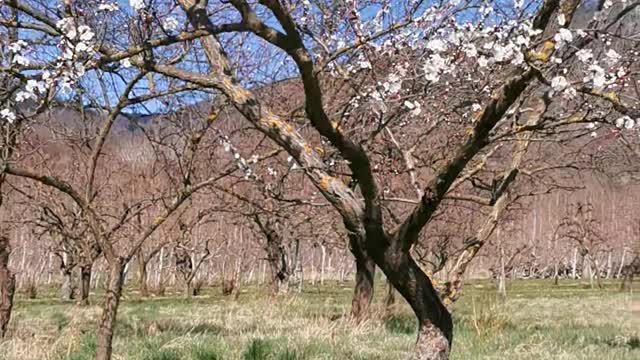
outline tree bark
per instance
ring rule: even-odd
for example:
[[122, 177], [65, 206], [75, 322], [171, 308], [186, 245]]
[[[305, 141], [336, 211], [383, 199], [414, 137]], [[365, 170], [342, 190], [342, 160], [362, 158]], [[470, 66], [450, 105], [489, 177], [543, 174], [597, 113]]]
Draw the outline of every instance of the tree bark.
[[15, 275], [9, 270], [8, 265], [9, 255], [11, 251], [8, 239], [2, 235], [0, 238], [0, 339], [5, 336], [10, 318], [13, 305], [13, 299], [15, 292]]
[[64, 268], [62, 275], [62, 282], [60, 292], [60, 297], [62, 301], [69, 301], [74, 299], [75, 286], [73, 276], [73, 269]]
[[150, 295], [148, 285], [148, 278], [147, 263], [143, 258], [139, 257], [138, 259], [139, 271], [139, 290], [142, 297], [149, 297]]
[[81, 288], [79, 304], [83, 306], [89, 305], [89, 296], [90, 292], [91, 278], [92, 268], [93, 264], [85, 264], [80, 267], [80, 276], [81, 280], [80, 282]]
[[432, 283], [413, 258], [406, 254], [398, 254], [388, 253], [385, 257], [385, 261], [377, 262], [384, 265], [381, 267], [393, 285], [406, 300], [414, 311], [418, 321], [418, 336], [413, 360], [448, 360], [453, 333], [453, 325], [451, 315], [441, 301]]
[[96, 360], [110, 360], [112, 356], [112, 351], [114, 328], [116, 321], [117, 312], [121, 296], [124, 277], [124, 261], [120, 258], [112, 260], [109, 264], [109, 277], [102, 317], [100, 323], [96, 339], [97, 345]]
[[356, 271], [355, 278], [355, 286], [352, 300], [351, 315], [353, 319], [359, 322], [367, 318], [369, 314], [369, 310], [373, 297], [375, 272], [376, 266], [375, 261], [356, 245], [352, 243], [351, 250], [355, 258]]
[[291, 273], [287, 259], [287, 255], [281, 237], [276, 231], [273, 226], [269, 221], [263, 221], [256, 215], [254, 220], [260, 228], [266, 239], [265, 249], [267, 254], [267, 260], [271, 269], [272, 279], [272, 286], [274, 293], [284, 293], [288, 292]]

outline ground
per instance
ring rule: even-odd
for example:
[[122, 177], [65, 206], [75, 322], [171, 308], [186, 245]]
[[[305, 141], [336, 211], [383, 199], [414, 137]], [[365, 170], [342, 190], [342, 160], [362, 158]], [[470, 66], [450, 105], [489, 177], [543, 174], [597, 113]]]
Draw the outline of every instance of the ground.
[[[303, 294], [277, 297], [265, 296], [265, 289], [247, 288], [237, 301], [221, 295], [218, 288], [207, 289], [202, 296], [186, 300], [179, 295], [141, 300], [133, 289], [129, 289], [118, 317], [114, 359], [170, 360], [175, 359], [288, 359], [405, 359], [415, 340], [415, 323], [408, 307], [402, 304], [396, 315], [381, 321], [380, 308], [383, 281], [378, 281], [373, 320], [357, 325], [352, 324], [348, 317], [352, 284], [334, 284], [321, 287], [307, 286]], [[510, 284], [506, 301], [495, 297], [495, 287], [490, 281], [476, 281], [466, 285], [463, 296], [454, 311], [455, 326], [452, 359], [640, 359], [640, 303], [636, 283], [634, 292], [619, 292], [619, 282], [607, 283], [606, 290], [591, 290], [586, 283], [565, 281], [556, 286], [547, 281], [515, 281]], [[0, 359], [13, 360], [46, 359], [91, 359], [95, 346], [95, 325], [100, 315], [99, 305], [81, 308], [71, 303], [59, 303], [53, 291], [42, 291], [37, 300], [18, 298], [8, 339], [0, 344]], [[100, 303], [99, 293], [91, 301]]]

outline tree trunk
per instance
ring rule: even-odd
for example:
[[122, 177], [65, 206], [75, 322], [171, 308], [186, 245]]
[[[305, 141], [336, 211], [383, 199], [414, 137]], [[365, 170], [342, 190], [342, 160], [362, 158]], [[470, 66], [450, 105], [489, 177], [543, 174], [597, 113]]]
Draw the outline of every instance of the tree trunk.
[[109, 277], [102, 317], [100, 323], [96, 339], [97, 345], [96, 360], [110, 360], [112, 355], [112, 351], [114, 328], [116, 321], [117, 312], [121, 296], [124, 277], [124, 261], [120, 257], [112, 261], [109, 265]]
[[451, 315], [440, 299], [438, 294], [430, 280], [411, 256], [408, 248], [398, 247], [402, 240], [395, 238], [387, 238], [387, 234], [379, 234], [380, 238], [366, 240], [363, 234], [358, 236], [350, 236], [350, 241], [356, 250], [362, 249], [366, 243], [366, 252], [382, 270], [393, 287], [399, 292], [412, 308], [416, 316], [418, 324], [418, 335], [415, 352], [413, 358], [417, 360], [444, 360], [448, 359], [453, 333], [453, 325]]
[[574, 248], [573, 258], [572, 263], [572, 279], [577, 279], [577, 248]]
[[268, 236], [267, 245], [267, 259], [271, 269], [272, 279], [272, 286], [274, 293], [284, 293], [288, 292], [291, 271], [288, 266], [286, 253], [281, 243], [279, 236], [275, 235], [272, 240], [268, 240], [272, 236]]
[[326, 247], [324, 244], [320, 244], [321, 252], [321, 260], [320, 279], [320, 285], [324, 285], [325, 276], [326, 258]]
[[89, 305], [89, 296], [90, 292], [91, 278], [92, 268], [93, 264], [87, 264], [81, 266], [80, 270], [81, 284], [81, 290], [79, 304], [85, 306]]
[[355, 283], [354, 291], [352, 301], [351, 314], [352, 318], [358, 322], [368, 317], [369, 313], [369, 308], [373, 298], [374, 282], [376, 265], [372, 258], [368, 256], [363, 252], [354, 251], [355, 261], [356, 266]]
[[62, 301], [69, 301], [74, 299], [75, 286], [73, 276], [73, 269], [64, 268], [66, 269], [63, 269], [61, 289], [60, 290], [60, 297]]
[[139, 290], [142, 297], [149, 297], [150, 295], [148, 285], [148, 272], [147, 266], [149, 264], [145, 260], [143, 254], [142, 256], [142, 251], [139, 251], [137, 257], [138, 262], [139, 280]]
[[413, 360], [448, 360], [453, 332], [453, 325], [451, 315], [440, 300], [437, 292], [429, 279], [416, 262], [408, 254], [402, 255], [397, 259], [397, 254], [389, 254], [384, 264], [383, 270], [399, 293], [404, 297], [412, 308], [418, 320], [418, 336]]
[[506, 297], [506, 274], [504, 254], [504, 246], [503, 248], [501, 241], [500, 243], [500, 269], [498, 281], [497, 291], [500, 296], [504, 298]]
[[617, 274], [617, 278], [620, 278], [622, 274], [622, 271], [625, 265], [625, 262], [626, 248], [624, 248], [621, 256], [620, 265]]
[[0, 238], [0, 339], [5, 336], [10, 319], [13, 303], [13, 299], [15, 292], [15, 275], [9, 270], [8, 266], [9, 254], [11, 252], [8, 239], [2, 235]]

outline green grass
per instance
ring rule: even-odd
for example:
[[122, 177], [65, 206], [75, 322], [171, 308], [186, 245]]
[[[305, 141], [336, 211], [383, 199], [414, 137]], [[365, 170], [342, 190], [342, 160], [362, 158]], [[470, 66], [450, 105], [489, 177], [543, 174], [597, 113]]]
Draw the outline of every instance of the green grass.
[[[220, 295], [220, 289], [206, 289], [204, 295], [187, 300], [176, 294], [162, 298], [138, 299], [133, 288], [128, 290], [119, 313], [114, 346], [115, 359], [153, 360], [191, 359], [195, 360], [244, 359], [292, 360], [311, 359], [405, 359], [415, 342], [416, 321], [406, 305], [395, 315], [382, 319], [380, 307], [383, 281], [378, 281], [372, 319], [355, 326], [348, 317], [352, 289], [350, 284], [335, 284], [321, 288], [308, 286], [303, 294], [273, 298], [267, 295], [265, 289], [247, 287], [238, 301]], [[451, 359], [640, 359], [640, 304], [635, 293], [619, 293], [616, 282], [608, 283], [605, 290], [592, 290], [583, 283], [566, 281], [555, 287], [548, 281], [515, 281], [510, 284], [507, 298], [503, 300], [495, 297], [495, 287], [491, 281], [475, 281], [466, 285], [461, 299], [454, 309], [455, 335]], [[90, 360], [95, 352], [95, 330], [101, 311], [98, 305], [80, 308], [71, 303], [60, 303], [55, 297], [55, 289], [41, 289], [37, 300], [18, 299], [8, 339], [0, 344], [0, 359], [13, 360], [48, 359]], [[94, 294], [91, 301], [98, 304], [101, 294]]]

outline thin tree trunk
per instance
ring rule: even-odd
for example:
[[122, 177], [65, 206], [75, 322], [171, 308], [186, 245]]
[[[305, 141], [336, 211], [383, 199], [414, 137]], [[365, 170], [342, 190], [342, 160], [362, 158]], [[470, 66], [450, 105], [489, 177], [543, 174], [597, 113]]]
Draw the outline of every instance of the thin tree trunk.
[[142, 255], [140, 251], [137, 257], [138, 261], [139, 279], [139, 290], [142, 297], [149, 297], [148, 279], [147, 262]]
[[498, 293], [501, 297], [505, 298], [506, 296], [506, 273], [504, 256], [505, 256], [504, 252], [504, 248], [501, 242], [500, 243], [500, 270], [498, 282]]
[[325, 276], [326, 256], [326, 247], [324, 244], [320, 244], [321, 252], [321, 260], [320, 279], [320, 285], [324, 285]]
[[80, 274], [81, 280], [80, 278], [81, 291], [79, 303], [84, 306], [89, 305], [89, 296], [90, 292], [91, 278], [92, 268], [93, 264], [87, 264], [81, 266], [80, 270]]
[[572, 263], [572, 279], [577, 279], [577, 248], [574, 248], [573, 258]]
[[156, 282], [156, 287], [159, 288], [161, 287], [164, 280], [163, 278], [164, 268], [164, 246], [160, 249], [160, 254], [158, 262], [158, 270]]
[[8, 265], [9, 259], [9, 255], [11, 251], [8, 240], [5, 236], [0, 236], [0, 339], [5, 336], [10, 319], [13, 305], [13, 299], [15, 292], [15, 285], [16, 283], [15, 276], [9, 269]]
[[50, 252], [48, 257], [47, 276], [47, 285], [50, 285], [52, 280], [53, 272], [53, 254], [54, 253]]
[[102, 317], [100, 323], [96, 339], [97, 345], [96, 360], [110, 360], [112, 356], [112, 350], [114, 330], [118, 308], [121, 296], [124, 277], [124, 261], [120, 257], [112, 261], [109, 265], [109, 277]]
[[622, 271], [625, 265], [625, 262], [626, 248], [624, 248], [621, 256], [620, 265], [617, 274], [617, 278], [620, 278], [622, 273]]

